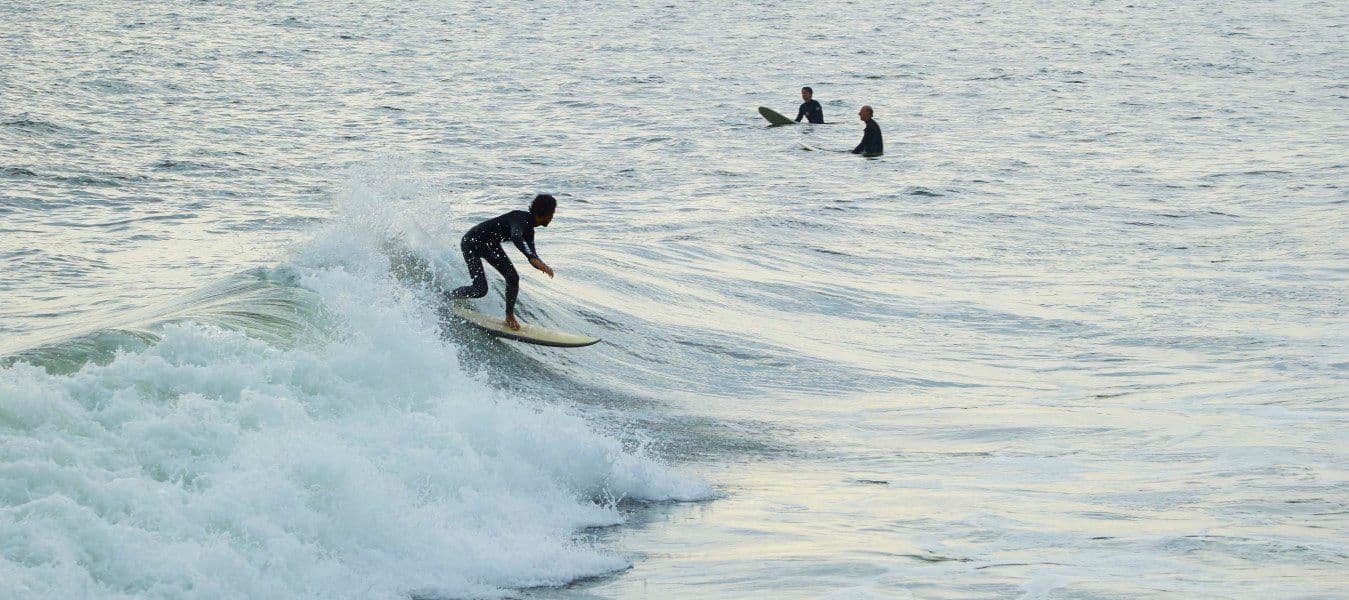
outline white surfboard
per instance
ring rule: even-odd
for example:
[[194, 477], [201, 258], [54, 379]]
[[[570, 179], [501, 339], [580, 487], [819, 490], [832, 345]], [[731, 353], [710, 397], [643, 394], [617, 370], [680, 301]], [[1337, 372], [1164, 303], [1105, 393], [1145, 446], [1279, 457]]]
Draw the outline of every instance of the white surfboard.
[[800, 144], [802, 150], [807, 151], [836, 152], [834, 153], [850, 153], [850, 150], [845, 150], [830, 148], [823, 148], [802, 142]]
[[583, 347], [598, 343], [601, 339], [582, 335], [552, 330], [522, 322], [520, 330], [513, 330], [506, 326], [503, 318], [492, 316], [472, 310], [466, 302], [453, 302], [451, 309], [452, 313], [469, 324], [483, 330], [492, 335], [532, 344], [556, 347]]

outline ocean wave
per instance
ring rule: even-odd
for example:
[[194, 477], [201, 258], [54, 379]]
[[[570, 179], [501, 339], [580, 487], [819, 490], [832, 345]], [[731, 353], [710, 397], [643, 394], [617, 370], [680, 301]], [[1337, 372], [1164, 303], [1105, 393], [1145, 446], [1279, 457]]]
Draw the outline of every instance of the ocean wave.
[[502, 392], [477, 379], [444, 338], [427, 288], [402, 284], [377, 246], [330, 231], [308, 249], [344, 249], [304, 253], [284, 269], [250, 271], [112, 327], [105, 324], [19, 351], [0, 372], [0, 578], [19, 597], [205, 596], [367, 598], [499, 596], [514, 588], [555, 585], [625, 569], [628, 562], [577, 540], [578, 529], [622, 523], [621, 501], [704, 500], [712, 490], [598, 429], [563, 401]]

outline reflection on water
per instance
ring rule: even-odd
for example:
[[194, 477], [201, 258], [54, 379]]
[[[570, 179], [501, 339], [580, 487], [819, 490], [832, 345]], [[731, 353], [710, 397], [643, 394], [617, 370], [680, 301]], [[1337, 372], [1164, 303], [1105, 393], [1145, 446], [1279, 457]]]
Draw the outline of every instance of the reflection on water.
[[[480, 548], [530, 548], [570, 559], [548, 565], [406, 548], [371, 530], [335, 545], [255, 546], [238, 554], [180, 553], [153, 574], [0, 551], [0, 568], [76, 591], [148, 595], [153, 582], [174, 590], [247, 581], [294, 596], [335, 581], [318, 565], [335, 556], [381, 557], [339, 589], [436, 596], [434, 591], [520, 588], [526, 597], [1330, 597], [1345, 589], [1345, 483], [1346, 255], [1342, 16], [1333, 4], [1146, 5], [1008, 4], [684, 4], [475, 6], [417, 1], [355, 9], [340, 3], [0, 6], [0, 86], [0, 310], [0, 353], [44, 365], [54, 376], [7, 365], [0, 383], [0, 470], [65, 475], [0, 493], [0, 532], [21, 512], [55, 503], [52, 531], [81, 557], [106, 548], [77, 524], [121, 523], [104, 496], [79, 492], [108, 472], [71, 459], [40, 421], [62, 393], [104, 411], [149, 389], [167, 420], [129, 479], [198, 499], [165, 472], [241, 461], [342, 519], [339, 489], [435, 519], [451, 514], [484, 527]], [[522, 270], [521, 318], [606, 339], [586, 350], [531, 349], [440, 324], [433, 308], [434, 288], [463, 282], [456, 240], [473, 222], [521, 206], [540, 191], [560, 198], [558, 218], [536, 239], [557, 280]], [[275, 417], [346, 461], [294, 466], [287, 457], [312, 455], [264, 445], [248, 456], [197, 426], [230, 395], [266, 394], [240, 432]], [[502, 399], [585, 419], [577, 446], [521, 438], [551, 423], [506, 412], [537, 428], [516, 428], [485, 406]], [[329, 413], [348, 402], [382, 412], [389, 435], [350, 447]], [[801, 85], [813, 85], [830, 125], [770, 127], [753, 110], [762, 104], [790, 114]], [[165, 510], [185, 546], [235, 549], [208, 512]], [[889, 153], [876, 161], [801, 147], [851, 148], [863, 130], [853, 116], [862, 103], [875, 106]], [[88, 419], [62, 417], [71, 448], [113, 457], [137, 439], [87, 436]], [[644, 490], [648, 499], [700, 498], [680, 468], [717, 487], [715, 500], [591, 505], [591, 496]], [[311, 506], [299, 500], [266, 523], [304, 533]], [[419, 430], [421, 403], [487, 411], [476, 422], [450, 410]], [[434, 498], [438, 477], [496, 469]], [[259, 346], [200, 332], [187, 321], [247, 332]], [[234, 556], [243, 571], [211, 570], [218, 556]], [[634, 461], [619, 469], [600, 455], [612, 448]], [[450, 456], [426, 457], [427, 447], [482, 450]], [[363, 479], [395, 464], [402, 479]], [[304, 476], [264, 470], [260, 455]], [[161, 348], [165, 327], [187, 341]], [[68, 375], [90, 359], [108, 369]], [[429, 530], [370, 518], [387, 530]], [[569, 470], [567, 452], [594, 460]], [[43, 564], [75, 566], [39, 576]]]

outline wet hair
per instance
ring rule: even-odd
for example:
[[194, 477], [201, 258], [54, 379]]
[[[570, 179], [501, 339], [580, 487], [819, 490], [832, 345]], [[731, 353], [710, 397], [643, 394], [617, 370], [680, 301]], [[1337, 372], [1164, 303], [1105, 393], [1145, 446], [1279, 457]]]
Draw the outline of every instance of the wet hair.
[[802, 91], [809, 92], [813, 95], [813, 89], [808, 86], [804, 86], [806, 87], [802, 87]]
[[539, 194], [532, 201], [529, 212], [534, 216], [542, 216], [551, 214], [555, 211], [557, 203], [556, 199], [552, 195], [546, 194]]

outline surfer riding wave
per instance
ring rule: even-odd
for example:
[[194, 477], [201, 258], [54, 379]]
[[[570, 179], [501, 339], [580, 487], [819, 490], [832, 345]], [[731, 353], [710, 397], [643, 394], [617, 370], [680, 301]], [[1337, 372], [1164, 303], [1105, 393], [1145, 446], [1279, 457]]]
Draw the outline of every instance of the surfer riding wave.
[[519, 275], [502, 247], [502, 243], [509, 238], [533, 267], [547, 274], [552, 279], [554, 271], [537, 256], [534, 240], [534, 230], [536, 226], [548, 227], [556, 210], [556, 198], [547, 194], [540, 194], [534, 198], [528, 211], [515, 210], [475, 225], [464, 234], [460, 246], [473, 283], [445, 293], [447, 299], [480, 298], [487, 294], [488, 284], [482, 262], [485, 261], [500, 273], [506, 281], [506, 308], [505, 325], [514, 331], [521, 327], [514, 314], [519, 287]]

